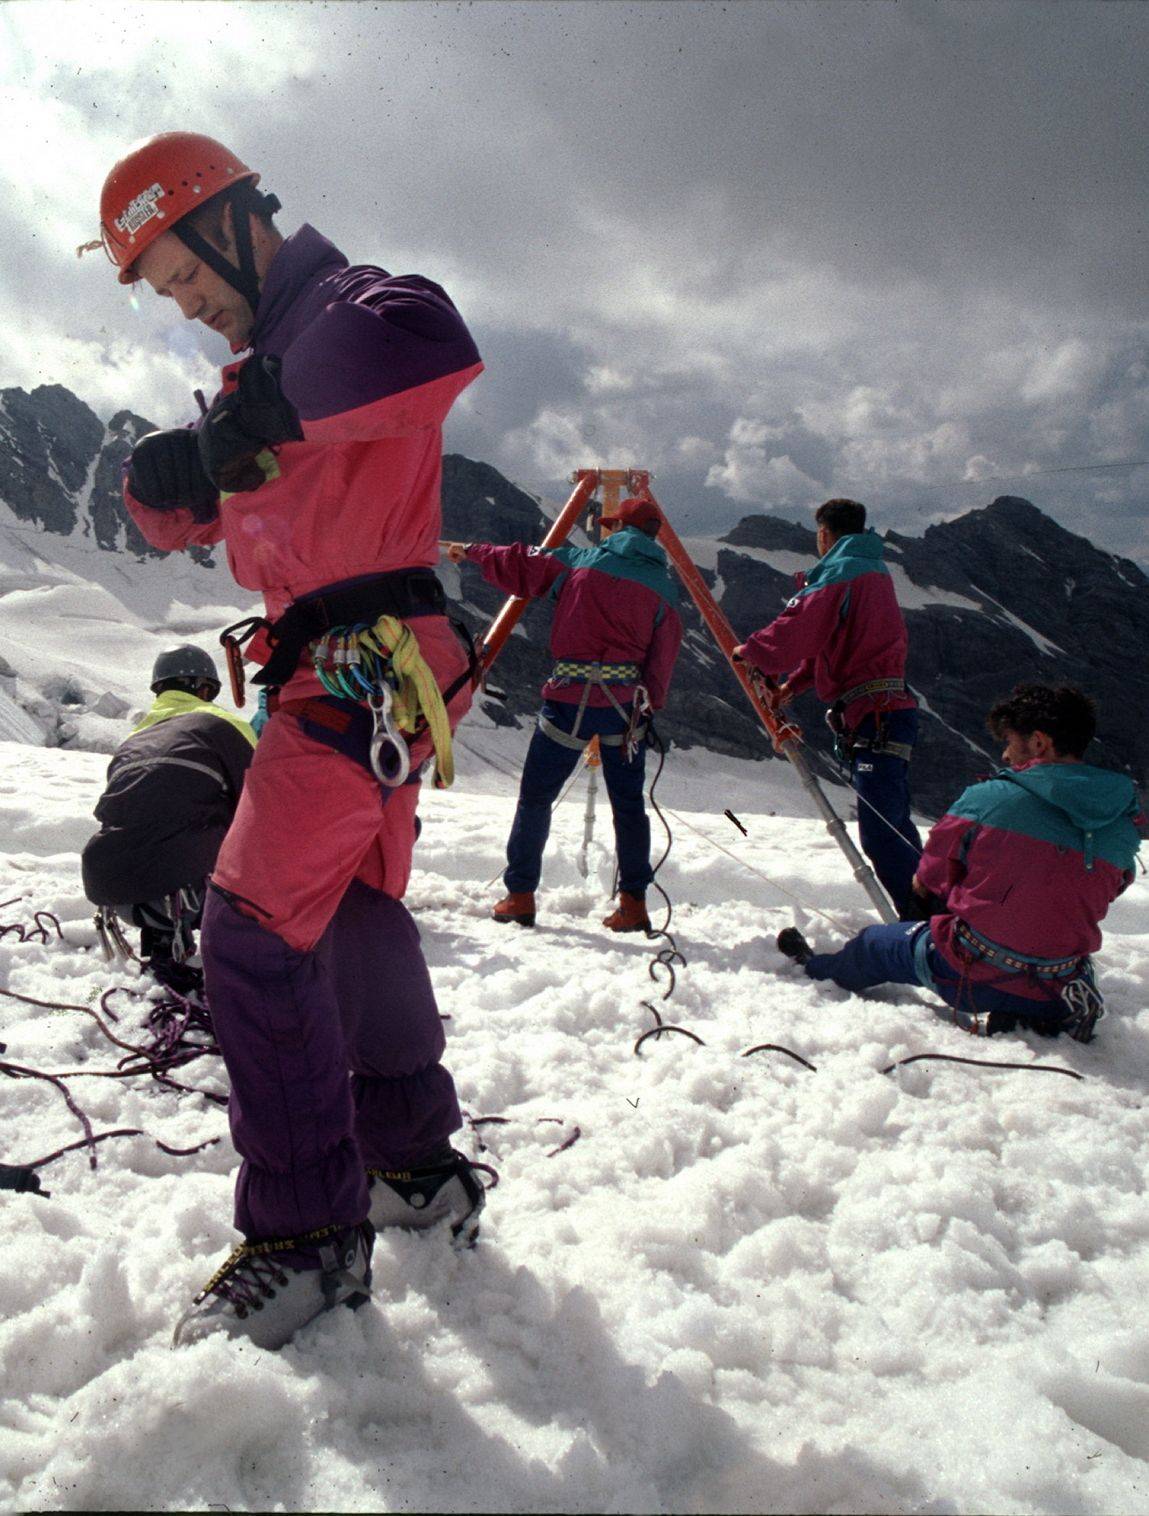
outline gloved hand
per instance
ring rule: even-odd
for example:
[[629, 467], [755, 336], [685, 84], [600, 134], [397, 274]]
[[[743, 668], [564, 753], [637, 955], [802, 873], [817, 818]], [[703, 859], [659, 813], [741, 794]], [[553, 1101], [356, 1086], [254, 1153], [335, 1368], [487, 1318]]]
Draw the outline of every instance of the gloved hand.
[[279, 377], [281, 365], [276, 357], [252, 357], [241, 368], [236, 389], [216, 402], [202, 420], [198, 436], [200, 461], [206, 474], [222, 491], [235, 492], [253, 491], [265, 482], [265, 475], [255, 459], [266, 448], [283, 442], [302, 440], [302, 430], [296, 412], [281, 390]]
[[141, 504], [160, 511], [188, 509], [197, 523], [207, 523], [218, 515], [218, 490], [206, 474], [201, 462], [196, 434], [185, 427], [148, 433], [137, 442], [131, 454], [127, 479], [132, 494]]

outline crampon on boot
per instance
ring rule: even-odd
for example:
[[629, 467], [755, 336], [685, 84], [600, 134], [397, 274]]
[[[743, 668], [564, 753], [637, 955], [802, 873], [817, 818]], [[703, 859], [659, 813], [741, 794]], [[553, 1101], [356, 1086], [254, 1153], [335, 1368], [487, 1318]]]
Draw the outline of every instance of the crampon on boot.
[[813, 950], [808, 942], [796, 927], [787, 927], [780, 932], [776, 940], [777, 950], [800, 965], [806, 964], [813, 955]]
[[391, 1226], [411, 1230], [425, 1230], [444, 1220], [449, 1220], [453, 1247], [460, 1249], [473, 1248], [478, 1238], [480, 1214], [485, 1204], [485, 1188], [476, 1175], [476, 1166], [464, 1155], [444, 1145], [443, 1153], [434, 1155], [418, 1167], [398, 1170], [368, 1169], [371, 1202], [369, 1220], [375, 1232]]
[[374, 1232], [368, 1223], [350, 1227], [330, 1227], [292, 1239], [245, 1243], [238, 1246], [194, 1300], [174, 1329], [172, 1347], [189, 1345], [217, 1332], [247, 1338], [259, 1348], [281, 1349], [300, 1330], [318, 1316], [342, 1303], [356, 1309], [369, 1299]]
[[514, 923], [524, 926], [534, 927], [536, 918], [536, 905], [534, 892], [509, 893], [492, 908], [491, 915], [492, 919], [503, 924]]
[[612, 932], [624, 932], [651, 931], [651, 925], [644, 898], [620, 890], [617, 907], [601, 923]]

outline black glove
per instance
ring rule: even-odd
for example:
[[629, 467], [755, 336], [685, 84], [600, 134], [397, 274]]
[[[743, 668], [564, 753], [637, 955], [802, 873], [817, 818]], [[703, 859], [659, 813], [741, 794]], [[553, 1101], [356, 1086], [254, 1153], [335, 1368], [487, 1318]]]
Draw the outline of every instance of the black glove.
[[148, 433], [137, 442], [132, 452], [128, 472], [128, 484], [132, 494], [141, 504], [160, 511], [188, 509], [197, 523], [210, 522], [218, 513], [218, 492], [201, 465], [196, 434], [185, 427]]
[[904, 921], [929, 921], [933, 915], [945, 913], [946, 909], [945, 901], [940, 897], [932, 893], [922, 895], [912, 889], [899, 918]]
[[275, 357], [251, 357], [241, 368], [236, 389], [216, 402], [202, 420], [198, 435], [199, 455], [204, 471], [219, 488], [230, 492], [253, 491], [265, 482], [265, 475], [254, 459], [264, 448], [288, 441], [302, 440], [302, 430], [296, 412], [281, 390], [279, 379], [281, 364]]

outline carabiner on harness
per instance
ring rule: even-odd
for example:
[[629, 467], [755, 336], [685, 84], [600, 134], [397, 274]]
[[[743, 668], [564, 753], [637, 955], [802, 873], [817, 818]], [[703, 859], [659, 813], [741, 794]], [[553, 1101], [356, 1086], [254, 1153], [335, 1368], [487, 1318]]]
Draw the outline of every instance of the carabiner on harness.
[[633, 762], [648, 731], [653, 710], [646, 687], [640, 684], [635, 687], [632, 707], [624, 736], [624, 752], [627, 764]]
[[384, 682], [367, 696], [367, 702], [372, 714], [373, 729], [369, 750], [371, 768], [380, 783], [389, 789], [398, 787], [406, 783], [410, 770], [410, 749], [392, 714], [393, 697], [390, 685]]
[[108, 963], [118, 960], [129, 962], [136, 959], [136, 955], [132, 950], [127, 940], [117, 914], [113, 907], [101, 906], [96, 911], [94, 923], [103, 956]]

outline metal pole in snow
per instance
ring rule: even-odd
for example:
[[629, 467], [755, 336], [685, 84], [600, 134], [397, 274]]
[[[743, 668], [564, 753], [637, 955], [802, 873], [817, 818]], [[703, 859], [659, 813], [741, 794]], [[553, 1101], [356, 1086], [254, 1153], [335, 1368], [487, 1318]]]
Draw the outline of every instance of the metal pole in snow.
[[588, 771], [588, 782], [584, 822], [584, 831], [579, 860], [580, 875], [585, 879], [589, 874], [589, 863], [590, 845], [593, 839], [595, 804], [598, 776], [601, 760], [598, 735], [592, 737], [585, 751], [584, 761]]

